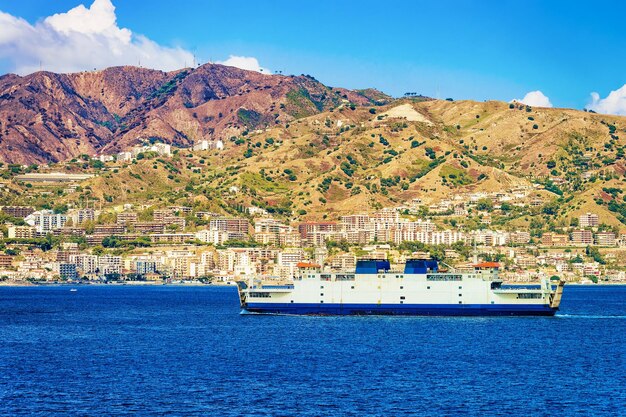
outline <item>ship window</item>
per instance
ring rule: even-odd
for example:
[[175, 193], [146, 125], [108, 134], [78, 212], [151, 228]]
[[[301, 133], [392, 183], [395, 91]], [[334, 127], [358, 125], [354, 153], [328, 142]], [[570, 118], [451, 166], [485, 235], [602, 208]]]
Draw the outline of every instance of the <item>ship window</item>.
[[337, 280], [335, 281], [354, 281], [355, 279], [355, 275], [350, 274], [346, 275], [342, 274], [337, 274], [335, 279]]
[[324, 296], [324, 293], [319, 294], [322, 296]]
[[427, 280], [430, 281], [460, 281], [462, 280], [462, 276], [457, 274], [427, 274]]
[[322, 301], [321, 299], [320, 303], [324, 303], [323, 299]]
[[460, 289], [462, 289], [462, 286], [457, 287]]
[[404, 289], [404, 287], [402, 286], [400, 286], [400, 289]]
[[271, 298], [270, 293], [266, 292], [250, 292], [249, 295], [252, 298]]
[[323, 285], [319, 287], [322, 289], [325, 287]]
[[400, 299], [403, 300], [405, 299], [405, 296], [401, 296]]
[[431, 289], [431, 287], [429, 286], [427, 286], [427, 289]]
[[459, 294], [459, 297], [463, 296], [461, 295], [463, 294]]
[[356, 287], [352, 286], [351, 285], [351, 289], [354, 289]]
[[459, 304], [462, 304], [462, 301], [459, 301]]
[[518, 299], [538, 299], [542, 298], [542, 295], [539, 293], [521, 293], [517, 294], [517, 296]]
[[404, 302], [405, 301], [400, 301], [400, 304], [403, 304]]
[[491, 304], [495, 304], [495, 302], [493, 301], [491, 301]]
[[289, 302], [293, 303], [295, 301], [292, 300]]

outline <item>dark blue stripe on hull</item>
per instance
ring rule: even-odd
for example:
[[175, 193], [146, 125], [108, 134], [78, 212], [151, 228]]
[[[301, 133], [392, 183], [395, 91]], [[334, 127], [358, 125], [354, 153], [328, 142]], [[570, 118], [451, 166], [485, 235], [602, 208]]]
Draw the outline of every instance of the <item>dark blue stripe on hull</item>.
[[452, 305], [446, 304], [433, 305], [401, 304], [383, 304], [379, 305], [367, 304], [296, 304], [278, 303], [274, 304], [264, 303], [249, 303], [243, 310], [244, 312], [259, 313], [314, 315], [399, 315], [422, 316], [553, 316], [557, 310], [544, 305], [482, 304], [475, 305], [467, 304]]

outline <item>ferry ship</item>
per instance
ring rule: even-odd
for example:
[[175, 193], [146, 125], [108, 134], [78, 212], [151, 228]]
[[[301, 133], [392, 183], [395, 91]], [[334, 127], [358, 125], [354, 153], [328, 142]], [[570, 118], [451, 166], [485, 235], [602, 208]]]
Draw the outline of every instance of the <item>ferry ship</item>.
[[323, 271], [319, 265], [307, 263], [298, 263], [298, 273], [289, 281], [282, 283], [271, 283], [252, 278], [248, 281], [237, 281], [242, 313], [304, 314], [309, 315], [415, 315], [438, 316], [552, 316], [557, 312], [561, 299], [564, 283], [560, 280], [554, 289], [549, 279], [544, 279], [540, 285], [505, 285], [499, 277], [499, 264], [491, 262], [476, 263], [469, 270], [440, 269], [436, 260], [415, 259], [407, 260], [402, 270], [392, 270], [389, 260], [378, 259], [358, 260], [354, 273], [331, 273]]

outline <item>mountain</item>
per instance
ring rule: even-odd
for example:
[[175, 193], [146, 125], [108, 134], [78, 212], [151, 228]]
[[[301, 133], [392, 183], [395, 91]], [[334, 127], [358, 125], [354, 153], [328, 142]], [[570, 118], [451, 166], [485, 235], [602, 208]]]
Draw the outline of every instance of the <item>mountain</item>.
[[182, 146], [188, 146], [199, 139], [217, 137], [226, 138], [250, 129], [265, 128], [332, 109], [345, 102], [361, 105], [381, 104], [390, 101], [389, 97], [375, 90], [354, 91], [345, 89], [328, 87], [307, 75], [295, 76], [269, 75], [216, 64], [206, 64], [194, 69], [189, 68], [168, 73], [136, 67], [115, 67], [100, 71], [65, 74], [39, 72], [23, 77], [11, 74], [0, 77], [0, 160], [9, 163], [30, 163], [57, 162], [81, 155], [120, 150], [151, 138]]
[[[0, 204], [32, 204], [43, 206], [64, 203], [79, 205], [87, 201], [96, 201], [110, 207], [126, 204], [161, 206], [176, 204], [193, 205], [196, 209], [235, 214], [244, 207], [256, 206], [289, 220], [335, 219], [340, 215], [400, 206], [418, 198], [426, 206], [459, 197], [468, 202], [469, 195], [526, 193], [522, 200], [512, 201], [504, 210], [490, 210], [491, 227], [501, 229], [559, 232], [586, 211], [598, 214], [602, 223], [624, 231], [626, 223], [626, 166], [624, 156], [626, 149], [626, 118], [565, 109], [534, 108], [510, 103], [403, 99], [379, 106], [353, 106], [345, 103], [310, 116], [239, 134], [226, 142], [223, 150], [179, 151], [170, 156], [160, 156], [147, 152], [143, 158], [132, 163], [110, 163], [103, 167], [91, 167], [83, 160], [58, 164], [47, 170], [96, 173], [95, 177], [82, 183], [76, 192], [64, 195], [58, 185], [46, 190], [41, 186], [11, 182], [11, 195], [0, 200]], [[458, 224], [473, 228], [481, 227], [484, 213], [474, 212], [455, 219]], [[434, 216], [442, 222], [449, 218]]]
[[[319, 220], [349, 213], [401, 205], [418, 198], [427, 206], [468, 193], [504, 193], [525, 188], [527, 208], [510, 207], [489, 219], [497, 227], [560, 231], [582, 213], [595, 211], [608, 226], [623, 228], [626, 223], [626, 118], [558, 108], [535, 108], [518, 103], [435, 100], [422, 97], [392, 99], [375, 90], [350, 90], [327, 87], [309, 76], [266, 75], [219, 65], [206, 65], [170, 73], [128, 67], [68, 75], [39, 73], [24, 77], [9, 75], [0, 78], [0, 153], [5, 162], [37, 162], [62, 161], [47, 170], [96, 173], [96, 177], [82, 183], [78, 192], [64, 195], [62, 189], [52, 189], [50, 194], [28, 192], [26, 184], [12, 183], [1, 203], [47, 205], [93, 200], [114, 206], [124, 204], [191, 204], [210, 210], [233, 213], [245, 206], [258, 206], [285, 218]], [[84, 153], [110, 153], [151, 138], [186, 146], [201, 138], [224, 138], [224, 150], [177, 152], [168, 158], [149, 154], [134, 163], [109, 163], [104, 167], [68, 159]], [[462, 220], [479, 228], [482, 214], [474, 214]], [[10, 170], [2, 174], [7, 179], [15, 174]]]

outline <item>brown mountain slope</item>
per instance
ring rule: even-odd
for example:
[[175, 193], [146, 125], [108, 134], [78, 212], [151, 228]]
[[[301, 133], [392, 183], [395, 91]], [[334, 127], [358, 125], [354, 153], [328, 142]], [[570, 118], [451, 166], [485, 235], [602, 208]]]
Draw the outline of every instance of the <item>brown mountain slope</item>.
[[[602, 223], [624, 229], [626, 222], [626, 180], [624, 163], [626, 147], [626, 118], [560, 109], [530, 108], [498, 103], [399, 100], [383, 106], [367, 107], [339, 105], [331, 110], [239, 135], [235, 140], [226, 140], [224, 150], [195, 151], [181, 150], [169, 157], [147, 154], [144, 159], [131, 163], [114, 162], [101, 169], [91, 168], [83, 161], [62, 163], [48, 170], [80, 172], [86, 169], [97, 176], [81, 184], [81, 190], [61, 197], [62, 188], [47, 197], [37, 192], [36, 203], [92, 201], [114, 206], [125, 204], [198, 204], [206, 210], [235, 213], [243, 207], [257, 206], [292, 220], [335, 218], [339, 215], [401, 205], [417, 197], [427, 206], [467, 193], [499, 193], [522, 189], [527, 208], [509, 208], [507, 212], [494, 212], [493, 227], [560, 231], [579, 215], [589, 211], [599, 213]], [[479, 212], [454, 220], [469, 227], [483, 227]], [[25, 194], [6, 203], [34, 204]]]
[[181, 145], [189, 145], [199, 138], [232, 136], [246, 130], [266, 127], [319, 113], [334, 108], [344, 102], [366, 105], [387, 100], [387, 96], [373, 90], [352, 91], [327, 87], [310, 76], [267, 75], [215, 64], [207, 64], [194, 69], [185, 69], [168, 73], [135, 67], [115, 67], [100, 71], [63, 74], [40, 72], [23, 77], [11, 74], [0, 77], [0, 160], [11, 163], [54, 162], [74, 157], [82, 153], [92, 154], [104, 151], [110, 152], [128, 147], [150, 137]]

